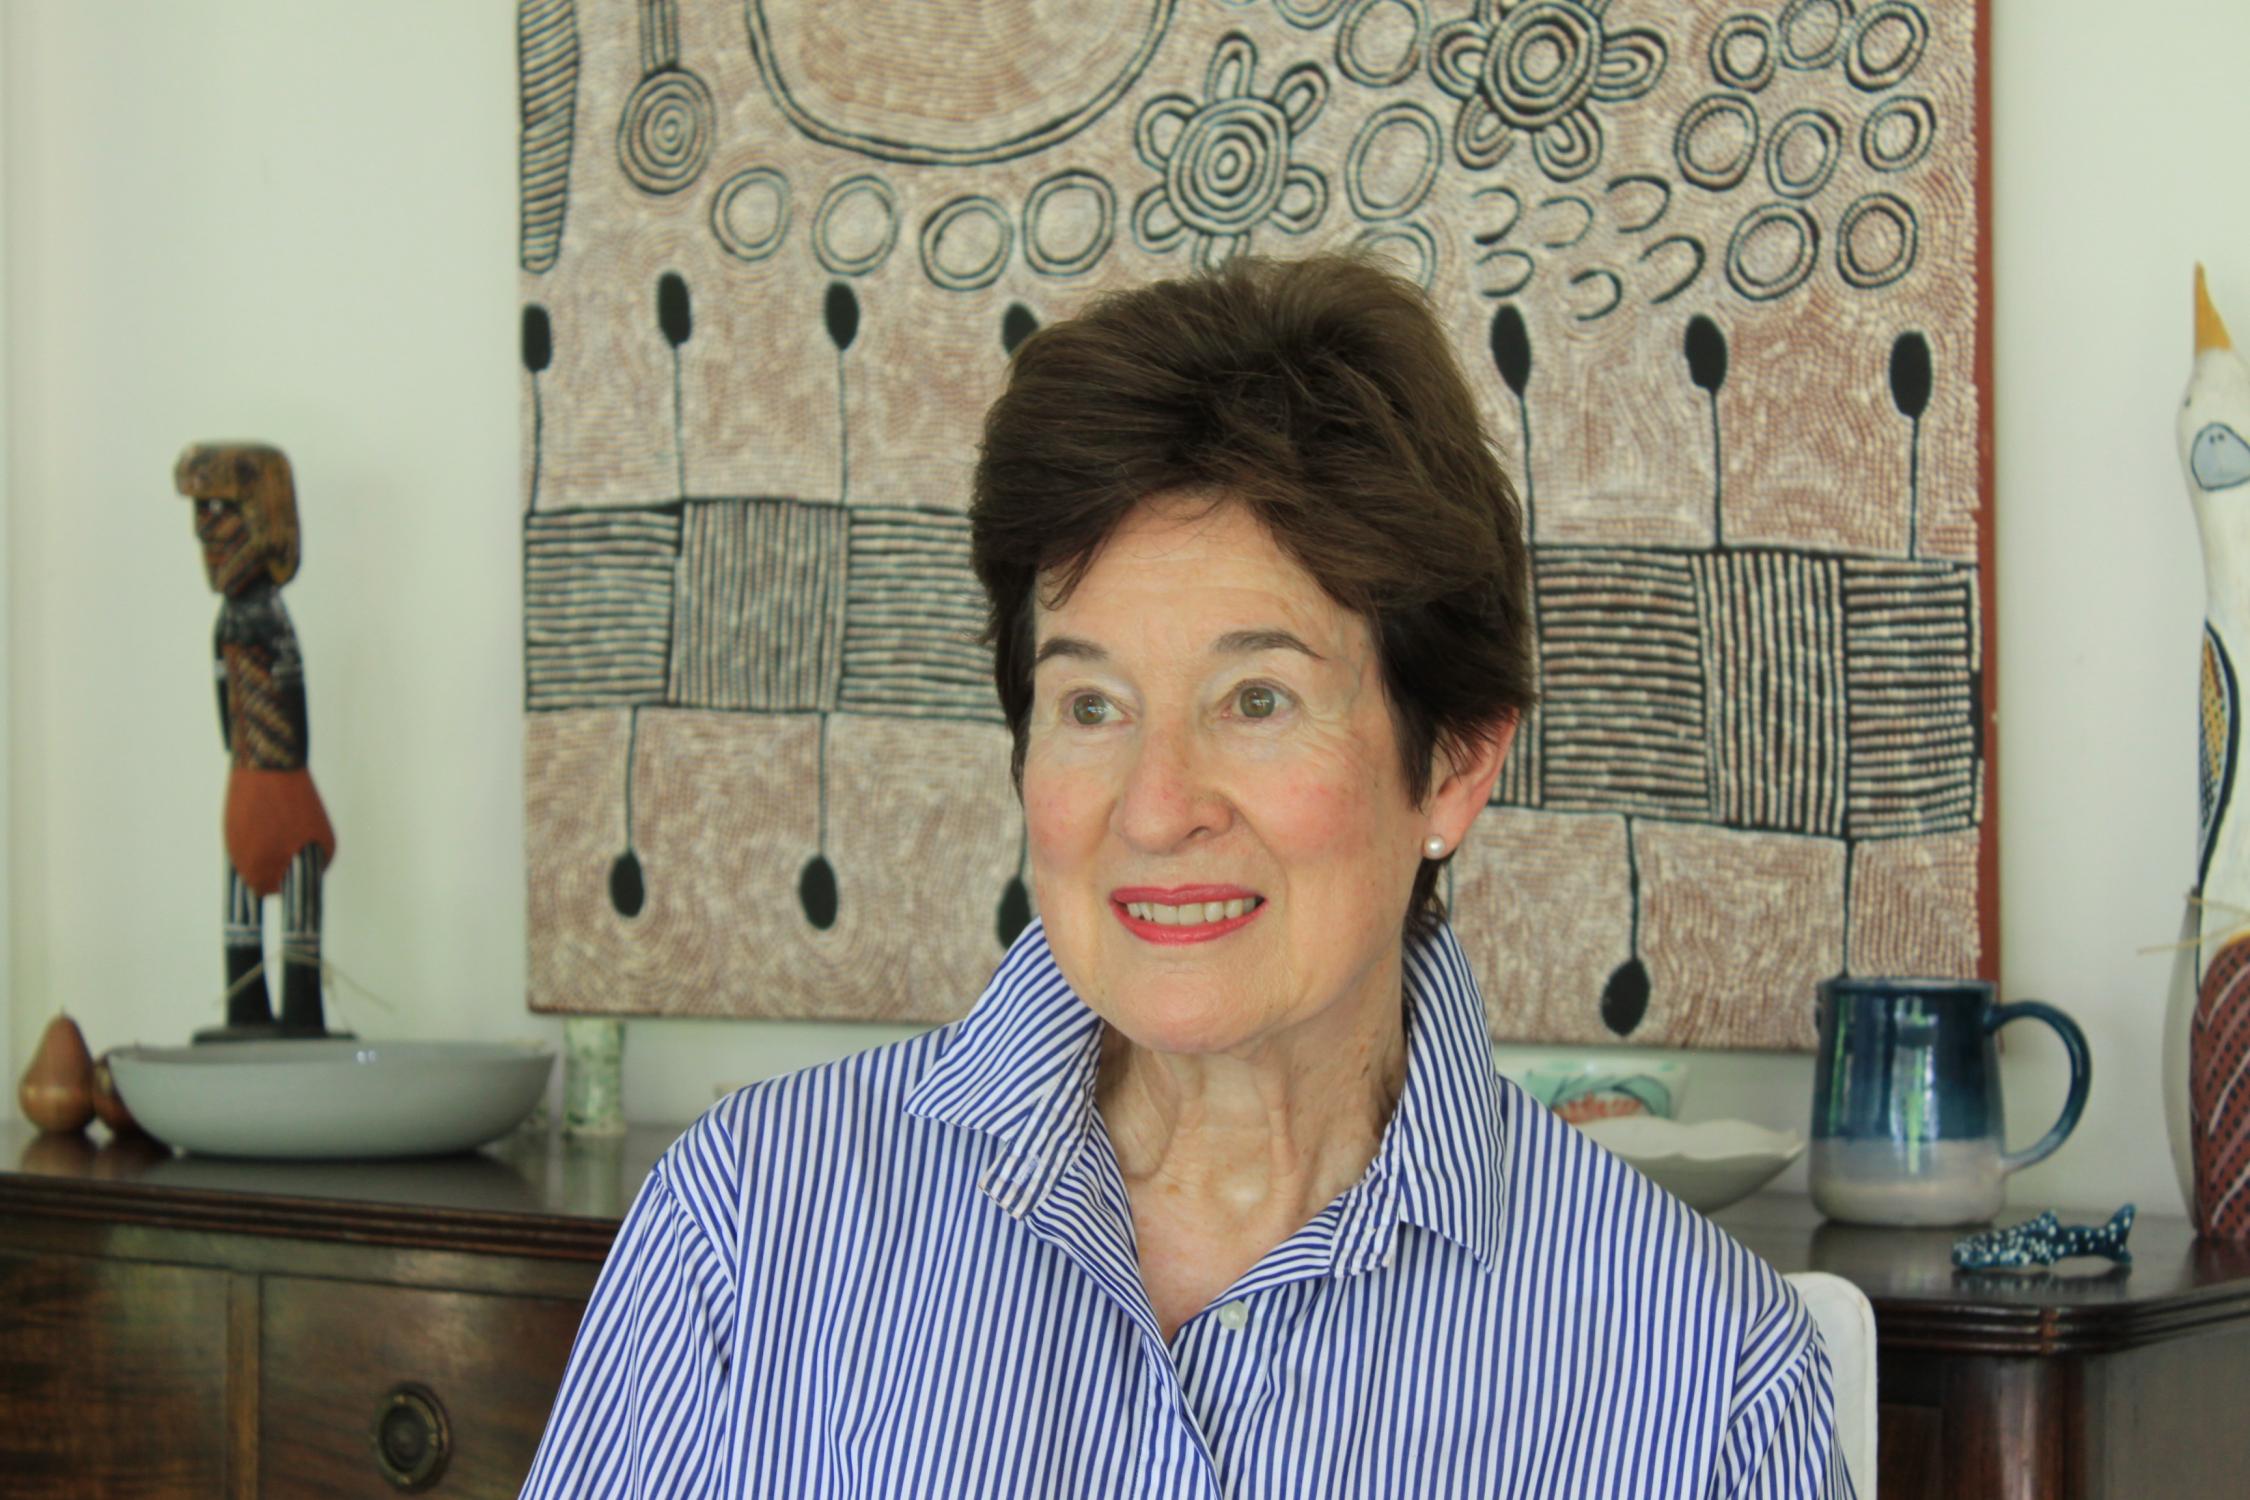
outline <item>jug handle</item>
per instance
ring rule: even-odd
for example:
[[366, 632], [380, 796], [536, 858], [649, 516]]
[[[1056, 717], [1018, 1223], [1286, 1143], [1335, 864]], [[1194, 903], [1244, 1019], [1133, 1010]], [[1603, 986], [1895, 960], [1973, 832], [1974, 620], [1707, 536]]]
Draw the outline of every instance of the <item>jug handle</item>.
[[2057, 1032], [2067, 1052], [2070, 1070], [2068, 1093], [2060, 1115], [2053, 1127], [2031, 1147], [2017, 1152], [2002, 1154], [2000, 1162], [2003, 1173], [2012, 1173], [2043, 1159], [2060, 1147], [2078, 1124], [2091, 1086], [2091, 1055], [2083, 1033], [2077, 1024], [2057, 1008], [2036, 1000], [2023, 1000], [1994, 1007], [1988, 1016], [1985, 1029], [1989, 1035], [2011, 1021], [2027, 1019], [2043, 1021]]

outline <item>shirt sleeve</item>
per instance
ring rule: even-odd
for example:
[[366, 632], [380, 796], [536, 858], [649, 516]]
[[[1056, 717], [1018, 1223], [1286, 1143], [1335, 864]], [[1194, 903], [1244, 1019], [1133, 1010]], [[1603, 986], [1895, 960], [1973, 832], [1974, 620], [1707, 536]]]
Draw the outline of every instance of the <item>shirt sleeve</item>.
[[1712, 1500], [1857, 1500], [1836, 1436], [1832, 1369], [1811, 1317], [1792, 1296], [1776, 1302], [1765, 1320], [1747, 1338], [1737, 1367], [1736, 1398], [1722, 1449]]
[[684, 1141], [651, 1171], [625, 1220], [598, 1280], [572, 1350], [560, 1392], [522, 1493], [523, 1500], [632, 1500], [713, 1493], [729, 1446], [727, 1420], [735, 1361], [730, 1357], [736, 1300], [735, 1281], [694, 1191], [701, 1177]]

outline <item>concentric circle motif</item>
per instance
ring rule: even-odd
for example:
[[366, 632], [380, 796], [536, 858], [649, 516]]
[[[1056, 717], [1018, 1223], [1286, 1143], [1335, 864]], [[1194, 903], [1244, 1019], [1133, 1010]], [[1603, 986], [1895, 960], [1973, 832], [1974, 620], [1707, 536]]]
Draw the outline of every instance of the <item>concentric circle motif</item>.
[[1598, 164], [1604, 150], [1604, 135], [1599, 120], [1591, 110], [1576, 110], [1548, 125], [1533, 137], [1533, 153], [1541, 169], [1555, 182], [1572, 182], [1587, 174]]
[[1769, 133], [1766, 151], [1766, 175], [1775, 192], [1784, 196], [1799, 199], [1815, 196], [1832, 176], [1842, 152], [1843, 133], [1841, 124], [1825, 110], [1804, 107], [1783, 117]]
[[715, 131], [715, 112], [708, 88], [695, 74], [675, 69], [662, 69], [646, 75], [630, 94], [619, 124], [618, 152], [621, 169], [637, 188], [654, 195], [667, 195], [685, 188], [700, 174], [711, 152]]
[[1316, 29], [1333, 20], [1346, 0], [1274, 0], [1274, 8], [1285, 20], [1302, 29]]
[[1675, 133], [1675, 157], [1684, 180], [1710, 191], [1725, 191], [1740, 183], [1757, 157], [1760, 132], [1758, 116], [1750, 101], [1739, 94], [1713, 93], [1695, 102], [1682, 117]]
[[[1088, 171], [1065, 170], [1040, 181], [1028, 194], [1023, 211], [1023, 245], [1026, 262], [1040, 275], [1066, 277], [1082, 274], [1101, 260], [1113, 242], [1117, 208], [1115, 191], [1105, 179]], [[1082, 244], [1074, 248], [1058, 248], [1050, 215], [1067, 214], [1069, 201], [1081, 195], [1092, 203], [1093, 227]]]
[[1870, 113], [1863, 125], [1860, 142], [1862, 156], [1874, 170], [1899, 173], [1916, 165], [1928, 154], [1936, 131], [1936, 110], [1928, 99], [1913, 95], [1900, 95], [1887, 100]]
[[[966, 195], [942, 205], [925, 220], [920, 237], [920, 255], [925, 272], [937, 286], [950, 291], [974, 291], [994, 283], [1005, 267], [1013, 246], [1014, 226], [1006, 209], [987, 195]], [[987, 227], [981, 243], [972, 236], [972, 223], [981, 219]]]
[[[1418, 71], [1428, 35], [1428, 18], [1419, 0], [1353, 0], [1337, 26], [1335, 49], [1337, 68], [1347, 77], [1367, 87], [1390, 87], [1404, 82]], [[1404, 12], [1413, 31], [1409, 43], [1401, 54], [1389, 59], [1367, 56], [1363, 51], [1363, 29], [1378, 10], [1394, 7]]]
[[[1418, 104], [1398, 102], [1373, 112], [1363, 123], [1348, 149], [1345, 164], [1345, 187], [1352, 209], [1361, 219], [1383, 221], [1406, 217], [1423, 203], [1436, 179], [1443, 153], [1443, 132], [1435, 119]], [[1386, 151], [1398, 151], [1397, 141], [1410, 140], [1416, 163], [1409, 172], [1393, 172], [1391, 177], [1407, 179], [1403, 189], [1380, 199], [1371, 191], [1369, 158], [1387, 133]]]
[[1851, 37], [1851, 0], [1789, 0], [1777, 22], [1782, 62], [1791, 68], [1807, 71], [1821, 69], [1833, 61]]
[[1539, 129], [1585, 103], [1596, 80], [1604, 42], [1600, 20], [1576, 0], [1534, 0], [1509, 12], [1492, 36], [1486, 55], [1483, 87], [1488, 99], [1506, 123], [1528, 130]]
[[1893, 87], [1910, 76], [1924, 55], [1929, 38], [1928, 21], [1918, 8], [1893, 0], [1885, 0], [1861, 14], [1845, 54], [1845, 72], [1851, 84], [1864, 91], [1873, 92]]
[[1790, 203], [1770, 203], [1752, 211], [1739, 223], [1728, 245], [1725, 261], [1727, 279], [1737, 292], [1751, 301], [1774, 300], [1794, 290], [1806, 280], [1818, 261], [1819, 238], [1817, 224], [1801, 206]]
[[[814, 253], [823, 266], [837, 275], [863, 275], [881, 266], [895, 245], [900, 225], [896, 194], [889, 184], [873, 174], [858, 174], [844, 179], [831, 186], [818, 206], [811, 230]], [[839, 242], [838, 219], [847, 214], [855, 216], [869, 208], [881, 216], [882, 227], [873, 236], [858, 236], [865, 242], [863, 248]]]
[[1918, 220], [1910, 205], [1893, 194], [1878, 192], [1863, 196], [1847, 208], [1838, 226], [1836, 255], [1838, 272], [1849, 285], [1862, 290], [1881, 288], [1902, 279], [1914, 266], [1918, 253]]
[[1438, 249], [1435, 237], [1420, 223], [1408, 222], [1373, 226], [1363, 229], [1357, 237], [1357, 242], [1387, 255], [1426, 292], [1434, 289], [1438, 266]]
[[1234, 235], [1261, 223], [1280, 201], [1285, 185], [1289, 137], [1288, 119], [1271, 101], [1253, 96], [1219, 100], [1206, 105], [1185, 126], [1166, 163], [1166, 187], [1174, 211], [1187, 226], [1209, 235]]
[[1777, 67], [1777, 46], [1770, 18], [1756, 12], [1738, 12], [1723, 19], [1715, 32], [1709, 50], [1709, 67], [1714, 78], [1725, 87], [1756, 93], [1770, 84]]
[[738, 173], [725, 182], [714, 197], [710, 214], [713, 232], [723, 250], [738, 259], [751, 263], [770, 257], [785, 239], [791, 212], [789, 183], [780, 170], [757, 166]]

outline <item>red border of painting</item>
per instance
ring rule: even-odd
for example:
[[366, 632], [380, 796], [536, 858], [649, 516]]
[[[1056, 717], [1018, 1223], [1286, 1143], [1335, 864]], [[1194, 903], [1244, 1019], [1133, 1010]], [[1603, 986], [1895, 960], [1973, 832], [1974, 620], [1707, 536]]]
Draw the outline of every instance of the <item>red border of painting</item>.
[[1979, 399], [1978, 458], [1980, 497], [1977, 546], [1983, 597], [1980, 626], [1983, 673], [1983, 802], [1978, 854], [1979, 978], [2000, 983], [2001, 918], [1999, 896], [1999, 737], [1997, 637], [1998, 583], [1994, 550], [1994, 520], [1997, 500], [1995, 431], [1992, 203], [1991, 166], [1993, 155], [1990, 60], [1991, 0], [1977, 0], [1974, 17], [1975, 113], [1978, 142], [1976, 169], [1976, 315], [1974, 383]]

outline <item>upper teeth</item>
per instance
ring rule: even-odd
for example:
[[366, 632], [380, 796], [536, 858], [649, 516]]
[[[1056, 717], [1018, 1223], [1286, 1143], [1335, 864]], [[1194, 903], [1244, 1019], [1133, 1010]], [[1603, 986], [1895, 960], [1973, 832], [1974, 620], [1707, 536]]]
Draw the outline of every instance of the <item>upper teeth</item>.
[[1251, 897], [1219, 902], [1188, 903], [1183, 905], [1169, 905], [1152, 902], [1126, 902], [1128, 912], [1138, 919], [1164, 925], [1193, 925], [1237, 918], [1262, 903], [1262, 898]]

